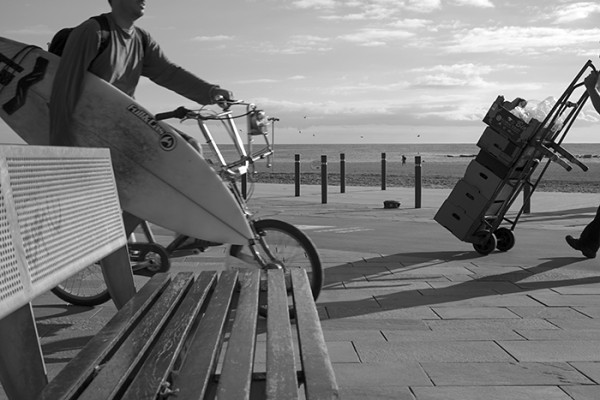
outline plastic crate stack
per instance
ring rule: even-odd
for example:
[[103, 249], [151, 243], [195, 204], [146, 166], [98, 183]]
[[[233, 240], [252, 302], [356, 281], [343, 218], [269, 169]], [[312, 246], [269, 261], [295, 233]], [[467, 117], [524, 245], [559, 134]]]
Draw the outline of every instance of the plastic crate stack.
[[535, 146], [527, 146], [540, 123], [536, 119], [528, 123], [511, 114], [509, 109], [515, 102], [509, 103], [505, 101], [503, 96], [499, 96], [493, 104], [483, 120], [488, 126], [484, 131], [477, 144], [480, 150], [476, 158], [469, 163], [463, 178], [459, 180], [449, 196], [439, 209], [434, 218], [438, 223], [446, 228], [461, 241], [475, 243], [482, 237], [477, 232], [489, 232], [494, 221], [502, 218], [508, 202], [514, 199], [521, 187], [522, 179], [529, 175], [526, 169], [531, 165], [528, 161], [537, 156]]

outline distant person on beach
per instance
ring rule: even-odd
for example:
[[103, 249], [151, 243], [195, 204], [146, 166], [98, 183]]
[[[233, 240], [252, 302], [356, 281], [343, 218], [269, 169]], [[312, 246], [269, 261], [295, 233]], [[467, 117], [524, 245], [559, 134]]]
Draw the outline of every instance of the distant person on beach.
[[[231, 100], [233, 96], [231, 92], [203, 80], [170, 61], [165, 55], [158, 44], [147, 31], [133, 24], [144, 15], [146, 2], [139, 0], [108, 0], [112, 11], [95, 18], [90, 18], [74, 28], [65, 44], [55, 78], [49, 106], [50, 110], [50, 144], [60, 146], [75, 146], [76, 142], [71, 131], [71, 123], [72, 115], [83, 88], [83, 82], [86, 71], [91, 72], [133, 98], [140, 76], [145, 76], [158, 84], [200, 104], [213, 104], [219, 99]], [[128, 236], [141, 221], [128, 213], [124, 213], [124, 221]], [[191, 137], [179, 132], [191, 145], [200, 150], [198, 143]]]
[[406, 161], [407, 159], [405, 155], [402, 155], [401, 161], [402, 159], [402, 165], [406, 165]]
[[[574, 249], [580, 251], [586, 258], [595, 258], [597, 253], [600, 248], [600, 205], [594, 218], [582, 231], [579, 238], [577, 239], [570, 235], [565, 238], [568, 244]], [[596, 111], [600, 114], [600, 94], [597, 87], [600, 85], [600, 73], [593, 71], [584, 79], [584, 83], [591, 100], [592, 104]]]

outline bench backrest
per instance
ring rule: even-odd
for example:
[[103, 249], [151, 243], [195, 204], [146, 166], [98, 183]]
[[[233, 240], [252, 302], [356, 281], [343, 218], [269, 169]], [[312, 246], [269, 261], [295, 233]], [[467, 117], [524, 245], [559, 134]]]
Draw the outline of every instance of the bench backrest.
[[86, 267], [125, 245], [126, 240], [109, 151], [104, 149], [16, 146], [0, 146], [0, 319], [30, 302], [34, 298]]

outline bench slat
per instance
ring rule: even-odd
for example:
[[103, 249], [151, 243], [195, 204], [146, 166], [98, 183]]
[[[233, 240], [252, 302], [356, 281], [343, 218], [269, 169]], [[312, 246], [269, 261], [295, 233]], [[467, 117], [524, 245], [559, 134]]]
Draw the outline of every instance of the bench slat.
[[182, 348], [184, 339], [188, 334], [198, 315], [205, 306], [207, 299], [216, 282], [216, 272], [202, 271], [171, 320], [166, 327], [159, 340], [153, 347], [151, 352], [137, 375], [123, 396], [121, 400], [135, 400], [153, 398], [161, 391], [161, 387], [166, 383], [171, 370], [178, 358]]
[[299, 268], [291, 269], [293, 292], [302, 363], [305, 377], [306, 395], [308, 400], [323, 399], [339, 399], [339, 390], [336, 383], [333, 369], [329, 357], [323, 334], [320, 326], [319, 319], [306, 272]]
[[85, 390], [79, 399], [90, 399], [105, 400], [112, 399], [124, 381], [128, 379], [169, 317], [178, 302], [192, 282], [193, 273], [180, 273], [174, 277], [170, 284], [164, 291], [149, 311], [139, 323], [108, 362], [102, 368], [97, 376]]
[[169, 274], [164, 273], [156, 275], [143, 286], [134, 298], [123, 307], [86, 345], [59, 373], [45, 388], [41, 396], [42, 400], [54, 400], [70, 398], [76, 393], [83, 383], [89, 379], [94, 372], [95, 367], [100, 365], [116, 344], [120, 342], [125, 335], [153, 303], [160, 292], [171, 280]]
[[284, 270], [268, 270], [268, 307], [267, 330], [267, 372], [266, 391], [267, 399], [287, 399], [292, 400], [298, 398], [298, 384], [294, 354], [294, 350], [288, 305], [287, 290], [286, 290]]
[[173, 379], [173, 390], [178, 391], [178, 398], [185, 399], [203, 399], [216, 366], [224, 327], [229, 315], [233, 294], [238, 282], [237, 271], [228, 271], [222, 273], [208, 307], [193, 337], [183, 363], [177, 374]]
[[242, 274], [240, 278], [241, 287], [240, 294], [235, 314], [235, 318], [228, 343], [219, 381], [217, 397], [221, 400], [241, 400], [250, 398], [250, 394], [256, 338], [256, 329], [257, 325], [260, 275], [260, 270], [253, 271]]

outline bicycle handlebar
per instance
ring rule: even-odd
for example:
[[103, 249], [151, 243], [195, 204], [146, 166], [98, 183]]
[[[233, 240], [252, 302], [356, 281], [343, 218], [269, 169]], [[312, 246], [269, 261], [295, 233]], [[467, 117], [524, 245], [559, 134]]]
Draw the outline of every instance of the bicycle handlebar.
[[174, 118], [182, 119], [186, 117], [191, 111], [187, 109], [184, 107], [179, 107], [173, 111], [161, 113], [155, 115], [155, 119], [158, 120], [162, 120]]

